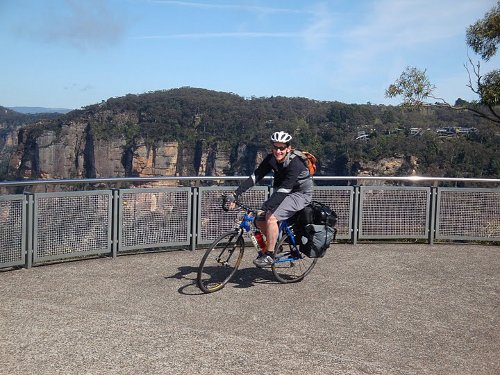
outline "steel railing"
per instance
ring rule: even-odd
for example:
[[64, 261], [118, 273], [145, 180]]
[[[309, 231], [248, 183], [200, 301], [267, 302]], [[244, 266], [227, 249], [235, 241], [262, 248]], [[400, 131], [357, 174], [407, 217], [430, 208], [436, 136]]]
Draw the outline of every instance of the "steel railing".
[[[0, 190], [22, 189], [22, 194], [0, 194], [0, 268], [37, 264], [49, 261], [86, 256], [107, 255], [116, 256], [124, 252], [160, 248], [195, 248], [208, 244], [224, 230], [231, 228], [238, 218], [236, 213], [225, 214], [220, 207], [220, 195], [235, 189], [238, 182], [246, 178], [238, 176], [213, 177], [147, 177], [20, 181], [0, 182]], [[476, 179], [420, 177], [375, 177], [317, 176], [313, 198], [331, 206], [339, 214], [337, 239], [353, 242], [371, 240], [398, 241], [402, 239], [423, 240], [431, 244], [437, 241], [500, 241], [500, 179]], [[248, 191], [243, 198], [257, 208], [272, 191], [271, 186], [260, 186]], [[177, 185], [173, 187], [158, 186], [117, 188], [112, 185], [159, 184]], [[470, 185], [481, 184], [481, 188], [440, 186], [440, 184]], [[55, 191], [56, 184], [61, 189], [88, 187], [92, 190]], [[343, 182], [344, 186], [327, 185]], [[36, 192], [45, 187], [46, 192]]]

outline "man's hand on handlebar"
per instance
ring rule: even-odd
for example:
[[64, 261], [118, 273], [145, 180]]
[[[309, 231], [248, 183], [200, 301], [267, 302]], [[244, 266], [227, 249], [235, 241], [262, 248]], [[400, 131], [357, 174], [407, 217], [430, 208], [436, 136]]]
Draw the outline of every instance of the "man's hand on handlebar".
[[226, 211], [235, 209], [237, 206], [236, 202], [237, 198], [235, 194], [234, 193], [230, 193], [228, 194], [223, 196], [223, 207]]

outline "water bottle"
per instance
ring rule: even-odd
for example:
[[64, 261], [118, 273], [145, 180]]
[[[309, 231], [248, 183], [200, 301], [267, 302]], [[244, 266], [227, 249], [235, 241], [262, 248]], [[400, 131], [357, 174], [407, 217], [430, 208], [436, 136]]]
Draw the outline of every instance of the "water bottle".
[[263, 235], [260, 231], [256, 231], [255, 234], [256, 242], [258, 243], [258, 247], [262, 250], [266, 250], [266, 243], [263, 237]]
[[259, 250], [259, 246], [256, 236], [252, 233], [250, 233], [250, 238], [254, 246], [257, 250]]

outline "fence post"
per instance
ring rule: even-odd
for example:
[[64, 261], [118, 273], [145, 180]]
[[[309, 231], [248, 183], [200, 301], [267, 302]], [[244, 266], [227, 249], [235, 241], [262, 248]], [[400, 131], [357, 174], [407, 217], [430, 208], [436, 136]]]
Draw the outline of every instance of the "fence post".
[[198, 187], [192, 187], [191, 190], [192, 207], [191, 212], [192, 212], [191, 223], [191, 251], [197, 250], [196, 249], [198, 237], [198, 198], [199, 196]]
[[33, 224], [35, 219], [34, 214], [33, 204], [34, 206], [33, 194], [29, 193], [25, 193], [26, 215], [26, 227], [24, 233], [26, 237], [25, 252], [26, 256], [25, 260], [25, 264], [28, 269], [32, 267], [33, 257]]
[[118, 251], [119, 241], [118, 231], [119, 223], [119, 205], [120, 201], [119, 196], [119, 189], [113, 189], [112, 192], [112, 240], [111, 238], [112, 244], [112, 259], [116, 259]]
[[353, 227], [352, 240], [354, 245], [356, 245], [358, 240], [358, 229], [359, 213], [360, 201], [359, 203], [360, 195], [360, 187], [358, 186], [354, 186], [354, 190], [353, 191], [354, 195], [353, 204]]
[[430, 211], [430, 218], [429, 239], [429, 244], [432, 245], [434, 244], [435, 230], [435, 222], [437, 211], [437, 186], [432, 186], [431, 189]]

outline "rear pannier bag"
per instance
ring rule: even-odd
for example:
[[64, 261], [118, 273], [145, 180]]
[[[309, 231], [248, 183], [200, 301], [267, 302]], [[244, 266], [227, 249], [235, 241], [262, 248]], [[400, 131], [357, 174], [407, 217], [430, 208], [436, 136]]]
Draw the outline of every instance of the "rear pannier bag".
[[337, 220], [337, 214], [326, 205], [316, 201], [314, 201], [302, 211], [299, 221], [300, 225], [299, 236], [299, 250], [308, 257], [313, 258], [323, 257], [331, 242], [335, 239], [336, 231], [335, 227]]
[[336, 229], [327, 225], [308, 224], [305, 228], [305, 234], [300, 239], [300, 243], [299, 247], [300, 251], [308, 257], [313, 258], [320, 258], [324, 256], [328, 248], [335, 237]]
[[309, 205], [313, 210], [313, 219], [312, 224], [323, 224], [332, 227], [336, 226], [337, 219], [337, 215], [331, 208], [326, 205], [316, 201], [314, 201]]

